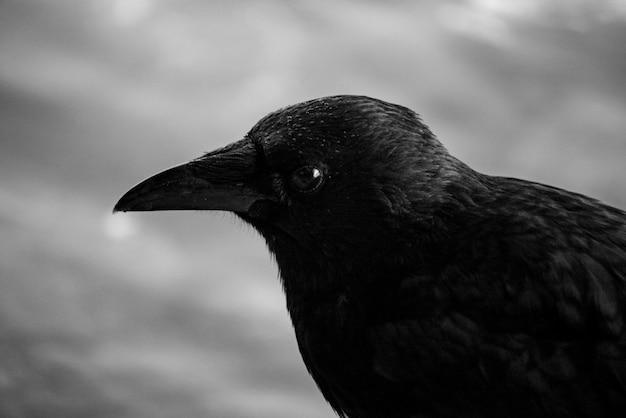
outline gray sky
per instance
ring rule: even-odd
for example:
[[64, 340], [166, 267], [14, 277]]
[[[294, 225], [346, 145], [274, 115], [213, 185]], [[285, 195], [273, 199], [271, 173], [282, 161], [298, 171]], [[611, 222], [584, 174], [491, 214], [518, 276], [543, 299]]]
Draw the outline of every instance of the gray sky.
[[626, 209], [626, 135], [626, 1], [618, 0], [333, 1], [295, 1], [7, 0], [0, 2], [0, 326], [0, 415], [8, 417], [62, 416], [67, 417], [333, 417], [299, 358], [274, 266], [260, 238], [232, 215], [217, 213], [152, 213], [111, 215], [112, 206], [127, 189], [147, 176], [241, 138], [260, 117], [282, 106], [325, 95], [347, 93], [366, 94], [416, 109], [453, 154], [481, 172], [531, 179], [590, 195]]

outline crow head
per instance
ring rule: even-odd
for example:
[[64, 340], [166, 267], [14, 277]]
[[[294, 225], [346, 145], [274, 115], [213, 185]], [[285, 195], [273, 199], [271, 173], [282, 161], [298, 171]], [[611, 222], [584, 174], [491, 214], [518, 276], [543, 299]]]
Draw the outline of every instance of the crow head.
[[[438, 228], [436, 214], [447, 197], [446, 186], [459, 176], [462, 164], [450, 156], [416, 114], [407, 108], [360, 96], [335, 96], [306, 102], [281, 109], [268, 115], [258, 122], [243, 139], [185, 164], [169, 169], [142, 182], [125, 194], [115, 206], [115, 211], [195, 210], [221, 210], [232, 211], [256, 228], [265, 238], [271, 252], [275, 254], [283, 279], [289, 281], [290, 271], [308, 271], [317, 276], [339, 277], [334, 272], [338, 267], [355, 272], [367, 270], [368, 266], [385, 264], [397, 266], [412, 259], [418, 252], [414, 245], [421, 239], [425, 246]], [[381, 254], [394, 254], [394, 259], [381, 260]], [[354, 277], [349, 274], [340, 277]]]

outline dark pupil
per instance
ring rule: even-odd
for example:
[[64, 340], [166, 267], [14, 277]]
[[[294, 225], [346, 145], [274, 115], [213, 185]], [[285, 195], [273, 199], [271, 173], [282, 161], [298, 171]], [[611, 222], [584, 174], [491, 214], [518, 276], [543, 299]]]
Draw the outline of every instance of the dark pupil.
[[314, 167], [304, 167], [299, 169], [292, 174], [292, 182], [294, 186], [298, 189], [302, 191], [311, 191], [317, 187], [321, 182], [322, 178], [322, 174], [320, 170]]

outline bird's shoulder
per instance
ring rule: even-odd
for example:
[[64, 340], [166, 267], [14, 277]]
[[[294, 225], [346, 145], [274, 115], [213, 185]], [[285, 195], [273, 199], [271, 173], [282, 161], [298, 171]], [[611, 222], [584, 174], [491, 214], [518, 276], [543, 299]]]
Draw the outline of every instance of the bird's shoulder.
[[[440, 257], [428, 267], [388, 281], [369, 322], [368, 341], [372, 348], [372, 364], [378, 374], [389, 381], [409, 383], [426, 392], [457, 385], [466, 388], [472, 399], [489, 399], [494, 387], [499, 387], [507, 404], [516, 401], [504, 395], [509, 386], [536, 394], [536, 408], [563, 408], [564, 397], [579, 396], [582, 401], [591, 398], [581, 391], [592, 391], [595, 401], [617, 399], [623, 404], [626, 397], [626, 332], [624, 328], [626, 305], [626, 214], [587, 197], [551, 187], [512, 179], [493, 179], [492, 193], [481, 201], [474, 198], [471, 203], [444, 208], [442, 216], [455, 221], [454, 231], [439, 250]], [[592, 388], [575, 382], [592, 382]], [[581, 401], [581, 408], [593, 408]], [[458, 376], [459, 366], [466, 372]]]

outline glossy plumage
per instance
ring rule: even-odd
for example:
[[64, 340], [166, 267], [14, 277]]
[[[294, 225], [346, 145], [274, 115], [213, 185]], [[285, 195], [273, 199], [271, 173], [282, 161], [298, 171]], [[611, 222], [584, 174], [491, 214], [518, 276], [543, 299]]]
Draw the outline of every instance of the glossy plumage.
[[623, 416], [626, 412], [626, 333], [624, 326], [626, 303], [626, 213], [590, 198], [537, 183], [480, 174], [450, 155], [415, 113], [403, 107], [361, 96], [334, 96], [290, 106], [266, 116], [240, 141], [147, 180], [126, 193], [115, 210], [217, 209], [233, 211], [262, 233], [277, 261], [300, 351], [307, 367], [327, 401], [341, 417], [572, 417]]

